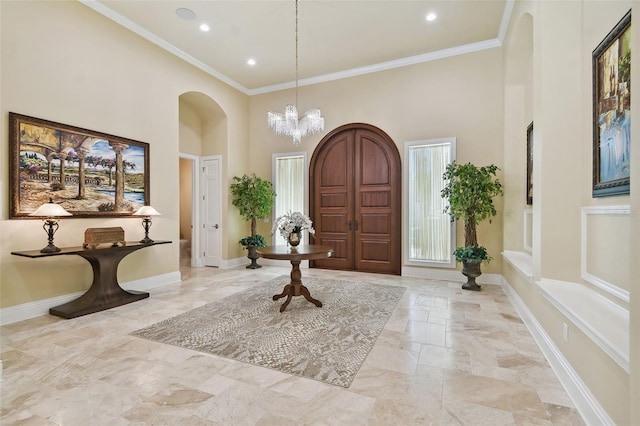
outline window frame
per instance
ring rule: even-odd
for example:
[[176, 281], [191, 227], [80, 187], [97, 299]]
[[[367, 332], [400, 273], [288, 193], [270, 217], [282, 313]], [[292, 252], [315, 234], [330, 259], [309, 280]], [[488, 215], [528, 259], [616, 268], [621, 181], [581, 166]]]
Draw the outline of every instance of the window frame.
[[411, 179], [410, 161], [409, 160], [411, 148], [418, 147], [441, 145], [450, 145], [450, 163], [456, 160], [456, 137], [443, 138], [412, 141], [405, 142], [404, 151], [404, 155], [405, 165], [403, 174], [404, 178], [403, 187], [404, 185], [404, 201], [403, 206], [405, 211], [403, 225], [404, 229], [403, 233], [404, 239], [404, 264], [410, 266], [434, 267], [443, 268], [456, 268], [456, 262], [452, 252], [456, 246], [456, 222], [450, 222], [449, 234], [450, 240], [450, 260], [447, 262], [432, 260], [419, 260], [410, 258], [410, 234], [409, 230], [410, 224], [410, 204], [411, 200], [409, 194]]
[[[309, 169], [308, 156], [306, 151], [301, 151], [299, 152], [276, 153], [272, 154], [272, 183], [277, 195], [277, 175], [276, 168], [277, 160], [284, 158], [298, 158], [302, 157], [304, 165], [303, 166], [303, 200], [304, 206], [302, 212], [308, 216], [309, 202]], [[285, 212], [276, 212], [275, 201], [272, 212], [272, 226], [278, 216], [287, 213]], [[302, 238], [302, 244], [308, 244], [309, 239], [307, 230], [305, 231]], [[280, 235], [276, 233], [276, 234], [271, 235], [272, 244], [276, 244], [277, 240], [276, 235]]]

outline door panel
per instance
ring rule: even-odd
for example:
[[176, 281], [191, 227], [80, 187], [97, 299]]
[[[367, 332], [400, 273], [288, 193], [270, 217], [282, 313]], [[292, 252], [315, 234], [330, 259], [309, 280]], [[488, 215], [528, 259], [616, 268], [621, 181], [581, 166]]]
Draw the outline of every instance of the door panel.
[[220, 227], [221, 217], [220, 207], [221, 203], [221, 185], [220, 159], [216, 157], [205, 157], [203, 163], [203, 196], [204, 200], [203, 207], [204, 211], [203, 218], [204, 238], [203, 247], [204, 248], [203, 259], [204, 265], [216, 267], [220, 266], [221, 260], [221, 231]]
[[317, 208], [314, 221], [315, 237], [315, 243], [332, 246], [334, 250], [332, 257], [315, 261], [315, 266], [333, 269], [346, 269], [350, 270], [354, 268], [353, 249], [353, 239], [348, 226], [353, 220], [353, 199], [351, 195], [353, 191], [353, 179], [351, 174], [353, 158], [353, 134], [344, 134], [327, 143], [317, 159], [318, 168], [311, 172], [316, 186], [313, 196], [313, 203]]
[[[400, 197], [400, 163], [396, 161], [397, 148], [379, 135], [367, 129], [357, 129], [355, 138], [356, 166], [355, 185], [356, 191], [355, 218], [359, 225], [355, 234], [356, 242], [355, 264], [357, 270], [370, 272], [393, 273], [400, 273]], [[394, 210], [395, 202], [399, 208]]]
[[331, 132], [317, 147], [311, 162], [311, 213], [316, 231], [316, 243], [334, 246], [334, 254], [331, 259], [312, 261], [311, 266], [333, 269], [344, 269], [373, 272], [400, 274], [401, 264], [401, 213], [400, 209], [401, 181], [400, 158], [395, 144], [384, 132], [372, 126], [359, 124], [344, 126]]

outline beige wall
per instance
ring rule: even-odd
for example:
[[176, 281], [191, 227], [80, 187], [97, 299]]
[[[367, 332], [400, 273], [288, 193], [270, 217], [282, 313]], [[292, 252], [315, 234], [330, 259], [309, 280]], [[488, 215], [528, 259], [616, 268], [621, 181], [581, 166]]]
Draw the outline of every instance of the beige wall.
[[[150, 143], [150, 201], [163, 215], [153, 219], [152, 238], [173, 240], [174, 244], [141, 250], [125, 258], [120, 265], [118, 277], [121, 283], [177, 271], [179, 226], [178, 178], [179, 96], [189, 91], [201, 92], [213, 99], [227, 115], [226, 135], [238, 148], [231, 149], [235, 161], [248, 143], [248, 97], [178, 59], [75, 1], [43, 2], [1, 1], [1, 79], [0, 162], [8, 165], [8, 111], [16, 112]], [[90, 281], [91, 269], [80, 257], [59, 257], [48, 259], [29, 259], [10, 256], [10, 251], [35, 249], [45, 245], [45, 236], [40, 223], [32, 220], [8, 220], [8, 206], [3, 203], [0, 242], [0, 307], [7, 307], [84, 290]], [[64, 219], [56, 236], [58, 246], [76, 246], [82, 244], [84, 228], [104, 226], [122, 226], [128, 239], [137, 241], [143, 233], [139, 219]], [[8, 200], [8, 170], [3, 166], [0, 178], [0, 200]]]
[[[502, 49], [492, 49], [479, 52], [377, 73], [300, 88], [298, 109], [303, 112], [313, 107], [321, 108], [325, 122], [325, 133], [305, 138], [300, 146], [293, 145], [290, 138], [275, 135], [266, 125], [266, 111], [284, 112], [285, 104], [295, 102], [295, 92], [291, 90], [251, 97], [251, 170], [264, 177], [271, 177], [271, 154], [306, 150], [310, 161], [315, 148], [325, 134], [344, 124], [358, 122], [371, 124], [385, 131], [395, 142], [402, 158], [404, 154], [404, 142], [449, 137], [457, 137], [457, 161], [482, 165], [495, 164], [503, 168], [503, 102]], [[486, 272], [500, 273], [502, 268], [499, 254], [502, 249], [502, 217], [501, 213], [490, 223], [481, 224], [478, 232], [480, 243], [486, 246], [495, 260], [482, 269]], [[462, 224], [458, 226], [458, 245], [464, 245]], [[261, 224], [261, 232], [270, 233], [269, 224]], [[496, 200], [498, 211], [502, 212], [502, 200], [499, 196]]]
[[185, 154], [196, 156], [202, 155], [202, 122], [195, 108], [183, 100], [182, 100], [185, 95], [182, 95], [179, 104], [179, 152]]
[[[630, 196], [591, 198], [592, 158], [592, 102], [591, 75], [592, 51], [631, 7], [631, 1], [542, 2], [516, 2], [505, 44], [505, 158], [505, 174], [509, 179], [505, 195], [504, 247], [510, 250], [522, 250], [524, 195], [526, 172], [526, 127], [533, 120], [534, 128], [533, 280], [543, 278], [576, 282], [603, 295], [623, 307], [629, 308], [625, 302], [601, 291], [581, 278], [581, 213], [583, 207], [630, 205]], [[637, 424], [637, 409], [634, 422], [631, 416], [638, 397], [637, 340], [634, 336], [638, 334], [637, 305], [633, 308], [633, 300], [637, 300], [640, 288], [639, 283], [631, 281], [631, 261], [640, 257], [637, 244], [633, 246], [639, 232], [631, 230], [638, 210], [637, 202], [632, 208], [632, 216], [589, 216], [586, 225], [587, 270], [630, 292], [632, 303], [632, 319], [630, 333], [632, 337], [631, 376], [546, 300], [537, 286], [526, 281], [508, 265], [504, 267], [503, 274], [601, 405], [616, 424]], [[569, 342], [563, 341], [562, 322], [569, 323]], [[632, 122], [640, 120], [639, 110], [633, 102]], [[635, 42], [631, 57], [639, 57], [640, 50]], [[631, 150], [637, 165], [637, 142]], [[629, 392], [634, 382], [637, 389]]]

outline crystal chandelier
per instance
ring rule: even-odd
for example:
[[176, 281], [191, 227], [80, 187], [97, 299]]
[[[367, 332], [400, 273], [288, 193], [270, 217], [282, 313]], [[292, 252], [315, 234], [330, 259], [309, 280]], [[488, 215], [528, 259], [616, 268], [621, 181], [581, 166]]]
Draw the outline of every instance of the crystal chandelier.
[[295, 41], [296, 57], [295, 55], [296, 66], [295, 105], [287, 105], [284, 114], [269, 111], [267, 115], [267, 124], [274, 130], [277, 135], [289, 136], [293, 138], [293, 144], [301, 144], [301, 138], [311, 134], [319, 133], [324, 130], [324, 120], [319, 109], [314, 108], [306, 112], [300, 120], [297, 109], [298, 99], [298, 0], [295, 0], [295, 17]]

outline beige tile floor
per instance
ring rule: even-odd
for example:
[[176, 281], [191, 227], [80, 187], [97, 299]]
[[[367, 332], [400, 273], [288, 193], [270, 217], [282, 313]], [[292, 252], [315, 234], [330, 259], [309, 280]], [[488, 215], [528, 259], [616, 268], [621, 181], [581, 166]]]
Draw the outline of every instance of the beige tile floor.
[[265, 266], [259, 270], [182, 267], [183, 283], [154, 289], [149, 299], [95, 314], [69, 320], [46, 316], [0, 327], [1, 360], [5, 364], [1, 386], [1, 425], [400, 425], [580, 425], [584, 423], [500, 286], [484, 286], [481, 293], [462, 291], [459, 283], [382, 275], [303, 269], [303, 276], [355, 279], [408, 287], [404, 295], [350, 387], [346, 389], [260, 367], [129, 336], [130, 332], [289, 272], [289, 267]]

